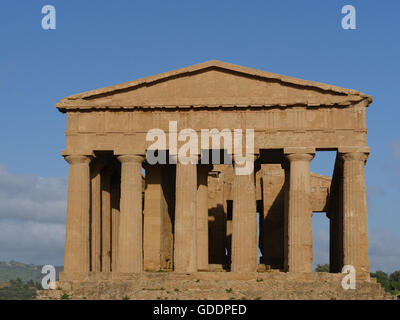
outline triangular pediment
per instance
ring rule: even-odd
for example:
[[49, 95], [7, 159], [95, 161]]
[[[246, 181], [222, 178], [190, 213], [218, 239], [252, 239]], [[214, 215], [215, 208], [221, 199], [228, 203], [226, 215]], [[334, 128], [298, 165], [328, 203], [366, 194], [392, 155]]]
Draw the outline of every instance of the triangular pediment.
[[213, 60], [204, 63], [117, 85], [78, 94], [62, 99], [56, 107], [65, 112], [69, 109], [117, 108], [177, 108], [200, 107], [239, 107], [282, 106], [304, 105], [311, 106], [329, 106], [336, 105], [347, 106], [365, 100], [372, 101], [372, 97], [357, 91], [309, 81], [302, 80]]

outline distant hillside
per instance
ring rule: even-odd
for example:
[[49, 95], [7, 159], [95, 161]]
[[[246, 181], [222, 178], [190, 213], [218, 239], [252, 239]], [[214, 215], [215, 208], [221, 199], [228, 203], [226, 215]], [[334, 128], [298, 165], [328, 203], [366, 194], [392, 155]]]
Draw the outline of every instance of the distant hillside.
[[[45, 274], [41, 274], [42, 266], [30, 264], [26, 264], [14, 261], [8, 262], [0, 262], [0, 282], [6, 282], [20, 278], [24, 282], [28, 282], [26, 281], [32, 280], [36, 282], [40, 282]], [[58, 280], [58, 273], [63, 270], [63, 267], [55, 266], [56, 270], [57, 278]]]

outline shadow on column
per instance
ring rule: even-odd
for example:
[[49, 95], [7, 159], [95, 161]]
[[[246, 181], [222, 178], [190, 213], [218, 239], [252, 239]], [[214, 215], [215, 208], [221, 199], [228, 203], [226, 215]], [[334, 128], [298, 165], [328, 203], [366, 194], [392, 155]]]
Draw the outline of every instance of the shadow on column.
[[209, 237], [209, 264], [217, 264], [223, 266], [226, 260], [225, 253], [226, 226], [225, 214], [223, 204], [217, 204], [217, 206], [209, 209], [208, 213], [209, 217], [209, 221], [208, 225], [209, 231], [208, 233]]
[[174, 249], [175, 229], [175, 202], [176, 180], [176, 165], [163, 165], [162, 176], [162, 191], [167, 204], [168, 216], [166, 225], [165, 232], [168, 236], [168, 242], [166, 245], [168, 254], [163, 258], [164, 266], [168, 269], [172, 270], [173, 266]]
[[274, 200], [269, 210], [261, 215], [261, 210], [260, 213], [260, 247], [261, 255], [260, 263], [270, 266], [273, 269], [283, 269], [284, 265], [284, 186], [283, 186]]

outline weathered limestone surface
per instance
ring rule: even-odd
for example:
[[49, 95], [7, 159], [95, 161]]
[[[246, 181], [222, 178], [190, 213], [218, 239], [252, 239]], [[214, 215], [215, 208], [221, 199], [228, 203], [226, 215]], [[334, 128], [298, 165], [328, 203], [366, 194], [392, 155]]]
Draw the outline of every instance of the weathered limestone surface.
[[142, 238], [142, 194], [141, 167], [144, 157], [140, 155], [122, 155], [117, 158], [121, 163], [121, 190], [119, 228], [118, 250], [117, 254], [118, 256], [116, 268], [118, 272], [135, 272], [139, 273], [143, 271]]
[[223, 265], [230, 263], [230, 258], [226, 254], [230, 254], [231, 232], [231, 220], [227, 220], [228, 210], [228, 201], [232, 202], [232, 198], [230, 196], [233, 168], [229, 165], [214, 165], [213, 169], [208, 178], [208, 213], [209, 243], [209, 263]]
[[[198, 65], [123, 84], [87, 92], [62, 99], [56, 106], [62, 112], [66, 112], [68, 117], [66, 154], [91, 154], [93, 150], [114, 150], [114, 154], [144, 154], [152, 142], [146, 141], [146, 133], [155, 127], [169, 132], [169, 121], [177, 121], [178, 130], [189, 127], [199, 133], [202, 129], [255, 129], [255, 149], [278, 149], [298, 146], [334, 150], [341, 147], [366, 145], [366, 129], [365, 116], [366, 108], [372, 101], [372, 97], [356, 91], [319, 83], [301, 80], [243, 67], [217, 61], [211, 61]], [[167, 134], [167, 145], [170, 140]]]
[[233, 208], [232, 231], [232, 264], [231, 268], [232, 272], [255, 272], [257, 269], [257, 215], [256, 210], [255, 187], [254, 174], [247, 175], [235, 175], [233, 183]]
[[[260, 223], [260, 232], [259, 243], [261, 254], [261, 262], [269, 266], [274, 269], [283, 269], [284, 261], [284, 189], [285, 173], [281, 164], [262, 164], [261, 168], [257, 173], [256, 188], [260, 194], [258, 201], [262, 201], [262, 211]], [[232, 202], [233, 199], [231, 189], [234, 175], [232, 166], [228, 165], [214, 165], [213, 171], [211, 171], [219, 174], [211, 174], [208, 179], [209, 191], [208, 195], [209, 209], [209, 218], [210, 240], [211, 245], [210, 250], [210, 259], [213, 263], [220, 264], [224, 264], [225, 249], [230, 251], [230, 243], [232, 232], [231, 220], [227, 219], [228, 209], [227, 204]], [[318, 212], [325, 211], [328, 197], [331, 180], [329, 177], [311, 173], [311, 189], [310, 204], [313, 212]]]
[[359, 274], [363, 274], [369, 277], [368, 241], [367, 208], [365, 186], [364, 165], [370, 152], [355, 152], [352, 149], [352, 152], [340, 153], [343, 160], [343, 241], [343, 265], [353, 265]]
[[120, 176], [114, 173], [114, 174], [111, 180], [111, 213], [112, 233], [111, 237], [112, 241], [111, 252], [112, 250], [111, 259], [112, 259], [111, 264], [111, 271], [117, 270], [117, 260], [119, 235], [120, 221], [120, 188], [119, 188], [121, 181]]
[[174, 260], [175, 272], [196, 272], [198, 268], [197, 249], [197, 169], [195, 164], [184, 164], [178, 163], [176, 166], [176, 199], [175, 222], [175, 237]]
[[90, 171], [89, 164], [91, 160], [89, 156], [75, 155], [65, 156], [66, 161], [70, 164], [69, 173], [68, 200], [67, 209], [66, 232], [66, 238], [64, 264], [64, 272], [89, 272], [90, 261], [89, 242], [89, 224], [90, 202]]
[[311, 207], [313, 212], [327, 212], [327, 203], [329, 195], [330, 188], [331, 182], [331, 178], [327, 176], [317, 174], [311, 172], [311, 192], [310, 199]]
[[[370, 150], [366, 146], [366, 109], [373, 98], [358, 91], [283, 76], [217, 61], [209, 62], [101, 89], [89, 91], [62, 99], [56, 107], [67, 115], [66, 149], [61, 153], [70, 164], [66, 232], [65, 265], [60, 284], [70, 281], [84, 282], [91, 277], [109, 281], [111, 276], [110, 290], [122, 291], [113, 281], [149, 280], [142, 271], [174, 271], [176, 275], [206, 271], [228, 282], [246, 280], [244, 275], [265, 269], [284, 270], [289, 272], [278, 277], [288, 278], [297, 273], [312, 275], [312, 212], [325, 212], [330, 220], [330, 272], [340, 272], [345, 264], [355, 266], [358, 279], [368, 282], [369, 274], [367, 213], [364, 166]], [[193, 145], [196, 160], [189, 164], [177, 163], [151, 165], [144, 157], [153, 141], [146, 139], [148, 131], [156, 128], [164, 131], [166, 146], [159, 150], [175, 160], [179, 152], [174, 145], [183, 146], [183, 139], [177, 135], [183, 129], [189, 129], [200, 137], [204, 130], [214, 130], [209, 140], [220, 138], [215, 130], [229, 129], [224, 134], [224, 144], [215, 148], [232, 159], [237, 155], [228, 147], [234, 140], [233, 130], [254, 130], [254, 148], [249, 152], [257, 155], [254, 172], [248, 175], [236, 175], [232, 163], [208, 165], [197, 164], [198, 154], [207, 154], [211, 146]], [[332, 178], [310, 173], [310, 163], [316, 151], [337, 151], [337, 157]], [[232, 271], [232, 279], [222, 277], [224, 271]], [[252, 293], [260, 289], [245, 283]], [[257, 257], [258, 248], [261, 252], [260, 266]], [[139, 298], [148, 295], [137, 292]], [[259, 233], [257, 238], [257, 216]]]
[[172, 268], [173, 245], [172, 224], [172, 215], [173, 217], [171, 198], [174, 194], [169, 193], [174, 187], [171, 183], [171, 168], [167, 166], [146, 166], [146, 178], [144, 214], [144, 242], [143, 246], [144, 252], [144, 269], [150, 271], [156, 271], [160, 269], [167, 269]]
[[209, 166], [203, 165], [198, 165], [197, 168], [197, 248], [198, 252], [197, 256], [198, 262], [198, 271], [204, 271], [208, 270], [209, 260], [209, 254], [208, 250], [209, 246], [208, 237], [208, 176]]
[[311, 184], [310, 179], [310, 161], [313, 159], [315, 150], [309, 149], [288, 149], [284, 150], [289, 163], [289, 177], [287, 222], [287, 232], [285, 236], [287, 237], [287, 255], [285, 258], [285, 270], [295, 272], [312, 272], [313, 253], [312, 248], [312, 213], [310, 203]]
[[111, 272], [111, 178], [112, 172], [110, 169], [102, 170], [101, 181], [101, 187], [102, 193], [101, 197], [102, 201], [102, 238], [101, 236], [102, 244], [102, 271], [107, 272]]
[[163, 249], [163, 245], [169, 243], [164, 237], [163, 228], [164, 216], [168, 214], [168, 210], [162, 187], [163, 186], [162, 177], [162, 168], [159, 166], [149, 166], [146, 170], [146, 185], [145, 194], [144, 217], [144, 266], [145, 270], [156, 271], [161, 268], [165, 268], [167, 267], [161, 257]]
[[100, 163], [93, 163], [93, 166], [91, 166], [91, 231], [91, 271], [96, 272], [101, 272], [101, 170], [104, 164]]
[[83, 281], [67, 281], [58, 284], [59, 290], [47, 290], [39, 291], [38, 299], [60, 299], [63, 294], [68, 294], [71, 299], [123, 299], [127, 297], [132, 300], [177, 300], [221, 300], [242, 299], [251, 300], [292, 299], [310, 300], [314, 299], [323, 300], [359, 300], [372, 299], [376, 300], [393, 299], [389, 293], [385, 293], [383, 289], [378, 283], [364, 280], [356, 280], [356, 290], [344, 290], [341, 285], [343, 274], [317, 273], [285, 273], [275, 272], [253, 273], [207, 272], [200, 272], [192, 274], [179, 274], [171, 272], [157, 273], [127, 274], [112, 279], [108, 274], [96, 274]]
[[263, 216], [261, 216], [260, 229], [260, 248], [262, 256], [262, 263], [270, 266], [275, 269], [283, 269], [284, 259], [284, 216], [283, 212], [284, 200], [284, 171], [280, 164], [264, 164], [261, 169], [262, 188], [263, 212]]

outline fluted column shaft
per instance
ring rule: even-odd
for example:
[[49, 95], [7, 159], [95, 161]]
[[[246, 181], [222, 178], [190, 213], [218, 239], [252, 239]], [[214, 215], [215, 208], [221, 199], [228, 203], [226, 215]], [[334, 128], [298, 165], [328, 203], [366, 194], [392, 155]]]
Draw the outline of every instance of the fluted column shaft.
[[289, 163], [289, 175], [288, 198], [287, 215], [286, 219], [287, 227], [285, 228], [286, 234], [286, 241], [287, 245], [285, 261], [285, 270], [291, 272], [312, 272], [313, 251], [312, 248], [312, 213], [310, 203], [311, 182], [310, 181], [310, 162], [315, 155], [311, 153], [290, 153], [285, 155]]
[[197, 168], [197, 179], [198, 183], [197, 192], [197, 233], [198, 239], [197, 243], [198, 255], [198, 270], [203, 271], [208, 270], [209, 259], [208, 240], [208, 173], [210, 168], [206, 165], [198, 165]]
[[162, 238], [163, 193], [162, 188], [162, 168], [158, 165], [145, 167], [146, 173], [146, 187], [145, 194], [144, 217], [144, 233], [143, 237], [144, 245], [144, 269], [150, 271], [156, 271], [163, 267], [161, 264], [162, 245], [164, 240]]
[[102, 272], [111, 272], [111, 177], [112, 171], [108, 168], [104, 169], [101, 175], [102, 199], [102, 221], [101, 225], [102, 229], [102, 235], [101, 239], [102, 245]]
[[232, 233], [232, 255], [231, 272], [256, 272], [258, 263], [257, 258], [257, 216], [256, 203], [255, 180], [254, 171], [251, 174], [241, 175], [234, 174], [233, 181], [233, 200]]
[[152, 271], [168, 268], [168, 264], [172, 261], [172, 230], [171, 219], [168, 210], [166, 183], [168, 166], [154, 165], [150, 165], [145, 168], [146, 172], [146, 187], [145, 194], [144, 217], [144, 266], [145, 270]]
[[196, 164], [191, 163], [185, 164], [178, 162], [176, 166], [176, 198], [175, 221], [174, 266], [175, 272], [197, 272], [198, 268], [197, 257], [197, 171]]
[[343, 246], [342, 250], [343, 258], [343, 265], [353, 265], [357, 272], [367, 274], [369, 273], [368, 242], [367, 208], [366, 199], [364, 166], [368, 156], [368, 152], [350, 152], [346, 153], [340, 153], [343, 163], [343, 213]]
[[329, 194], [328, 210], [327, 215], [330, 221], [330, 237], [329, 241], [330, 249], [330, 255], [329, 260], [330, 272], [335, 273], [341, 272], [343, 264], [343, 255], [341, 254], [343, 246], [343, 204], [343, 166], [341, 156], [337, 155], [330, 189]]
[[104, 164], [95, 162], [91, 167], [91, 232], [91, 272], [101, 272], [101, 170]]
[[112, 231], [112, 245], [111, 252], [112, 250], [111, 257], [112, 261], [111, 262], [111, 271], [117, 270], [117, 259], [118, 259], [117, 255], [119, 236], [119, 229], [120, 223], [119, 225], [120, 215], [120, 180], [118, 176], [114, 175], [111, 181], [111, 213], [112, 219], [111, 217]]
[[121, 187], [120, 210], [119, 233], [117, 256], [118, 256], [116, 266], [118, 272], [127, 272], [140, 273], [143, 269], [142, 231], [142, 182], [141, 169], [144, 156], [138, 155], [122, 155], [117, 158], [121, 163]]
[[90, 170], [89, 165], [91, 158], [87, 156], [79, 155], [70, 155], [65, 157], [66, 161], [70, 164], [69, 171], [68, 199], [66, 225], [66, 240], [65, 247], [64, 272], [80, 272], [84, 273], [89, 272], [90, 268], [89, 236], [90, 202]]

